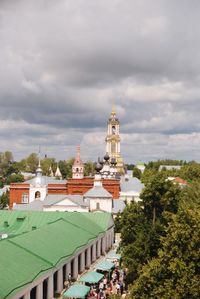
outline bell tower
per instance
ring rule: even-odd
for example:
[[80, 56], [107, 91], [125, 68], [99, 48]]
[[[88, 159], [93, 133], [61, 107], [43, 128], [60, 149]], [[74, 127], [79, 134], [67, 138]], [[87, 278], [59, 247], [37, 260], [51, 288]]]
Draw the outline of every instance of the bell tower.
[[72, 169], [72, 178], [75, 179], [82, 179], [84, 176], [84, 165], [81, 159], [80, 154], [80, 146], [77, 146], [77, 152], [76, 157], [73, 164]]
[[113, 159], [115, 159], [116, 163], [116, 168], [118, 173], [122, 175], [125, 173], [123, 160], [121, 156], [120, 149], [120, 137], [119, 132], [120, 124], [118, 119], [116, 116], [116, 112], [114, 107], [113, 105], [112, 111], [107, 123], [107, 135], [105, 140], [106, 142], [106, 151], [108, 154], [110, 158], [110, 162]]

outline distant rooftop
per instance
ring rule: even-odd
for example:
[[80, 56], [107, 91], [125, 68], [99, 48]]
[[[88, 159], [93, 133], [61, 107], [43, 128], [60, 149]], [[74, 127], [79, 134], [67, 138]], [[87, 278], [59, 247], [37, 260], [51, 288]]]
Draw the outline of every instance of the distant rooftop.
[[159, 171], [166, 169], [167, 170], [180, 170], [181, 168], [181, 166], [179, 165], [160, 165], [159, 167]]

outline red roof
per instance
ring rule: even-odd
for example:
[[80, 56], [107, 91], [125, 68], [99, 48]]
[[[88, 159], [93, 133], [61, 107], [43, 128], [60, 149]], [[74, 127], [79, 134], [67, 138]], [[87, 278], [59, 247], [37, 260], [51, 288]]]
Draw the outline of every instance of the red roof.
[[173, 180], [176, 182], [183, 185], [187, 185], [189, 183], [187, 181], [179, 177], [177, 177]]

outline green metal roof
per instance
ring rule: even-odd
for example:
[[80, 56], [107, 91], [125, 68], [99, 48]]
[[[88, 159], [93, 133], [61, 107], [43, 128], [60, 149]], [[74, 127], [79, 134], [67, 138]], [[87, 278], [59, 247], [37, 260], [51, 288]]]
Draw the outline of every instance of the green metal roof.
[[0, 243], [0, 299], [6, 298], [14, 291], [32, 281], [40, 274], [48, 269], [52, 268], [52, 265], [38, 257], [28, 252], [24, 249], [13, 244], [9, 240], [5, 240]]
[[79, 284], [75, 284], [73, 285], [63, 294], [63, 298], [85, 298], [85, 297], [89, 292], [90, 291], [90, 287], [83, 285]]
[[30, 251], [39, 256], [43, 259], [49, 262], [52, 266], [57, 264], [59, 262], [64, 258], [71, 256], [77, 250], [88, 243], [91, 240], [96, 238], [99, 234], [93, 234], [87, 231], [82, 228], [69, 223], [62, 219], [61, 219], [45, 227], [31, 232], [32, 233], [23, 234], [11, 239], [13, 243], [23, 247], [28, 251]]
[[114, 263], [107, 261], [103, 261], [99, 263], [95, 266], [96, 270], [108, 271], [115, 267]]
[[97, 283], [105, 276], [102, 274], [94, 271], [90, 271], [92, 272], [89, 272], [83, 275], [80, 279], [80, 281], [84, 282], [93, 283]]
[[0, 240], [0, 299], [9, 298], [19, 291], [22, 287], [31, 282], [46, 271], [53, 268], [64, 259], [70, 258], [75, 252], [106, 231], [112, 221], [111, 215], [106, 213], [88, 213], [66, 212], [34, 212], [12, 211], [0, 211], [0, 233], [7, 233], [9, 238]]
[[111, 213], [89, 213], [67, 212], [49, 212], [37, 211], [33, 212], [27, 211], [26, 212], [22, 211], [0, 211], [0, 233], [6, 233], [10, 236], [14, 236], [20, 234], [31, 231], [33, 227], [40, 228], [45, 226], [62, 218], [71, 223], [75, 225], [82, 227], [90, 232], [97, 233], [105, 231], [109, 226], [111, 219]]

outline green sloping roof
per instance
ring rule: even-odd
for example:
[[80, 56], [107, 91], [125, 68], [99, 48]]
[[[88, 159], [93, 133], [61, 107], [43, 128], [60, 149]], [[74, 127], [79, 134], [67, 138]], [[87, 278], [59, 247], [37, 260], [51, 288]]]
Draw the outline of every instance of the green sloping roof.
[[93, 283], [97, 283], [105, 276], [102, 274], [94, 271], [90, 271], [92, 272], [89, 272], [83, 275], [80, 279], [80, 281], [84, 282]]
[[114, 263], [107, 261], [103, 261], [99, 263], [94, 267], [98, 270], [107, 271], [108, 271], [115, 267]]
[[109, 227], [114, 225], [113, 218], [112, 220], [112, 215], [109, 213], [98, 212], [94, 213], [85, 213], [85, 215], [84, 215], [86, 218], [91, 220], [101, 227], [103, 230], [104, 231], [108, 229]]
[[35, 254], [46, 260], [53, 265], [55, 265], [64, 258], [73, 255], [73, 253], [81, 247], [87, 244], [91, 240], [97, 237], [98, 235], [90, 233], [83, 229], [65, 221], [66, 220], [61, 219], [47, 226], [29, 233], [21, 235], [11, 239], [13, 243], [18, 245]]
[[0, 243], [0, 297], [1, 299], [5, 298], [16, 289], [34, 280], [34, 278], [44, 271], [48, 270], [52, 266], [46, 262], [23, 249], [13, 244], [9, 240], [5, 240]]
[[90, 291], [90, 287], [83, 285], [79, 284], [75, 284], [73, 285], [63, 294], [63, 298], [85, 298], [85, 297], [89, 292]]
[[[106, 230], [110, 224], [111, 214], [109, 213], [89, 213], [67, 212], [50, 212], [36, 211], [32, 212], [28, 211], [0, 211], [0, 232], [6, 233], [12, 236], [20, 234], [31, 231], [33, 226], [40, 228], [45, 226], [60, 219], [64, 219], [70, 222], [75, 225], [77, 225], [93, 233], [98, 233], [102, 232]], [[9, 226], [5, 226], [5, 221], [7, 221]]]
[[[64, 259], [71, 256], [80, 248], [106, 231], [112, 221], [111, 215], [107, 213], [88, 213], [66, 212], [35, 212], [13, 211], [0, 211], [0, 233], [8, 233], [8, 239], [0, 240], [0, 299], [8, 298], [16, 293], [25, 285], [31, 282], [46, 271], [54, 267]], [[9, 226], [6, 226], [5, 221], [7, 221]], [[32, 230], [33, 225], [36, 229]]]

